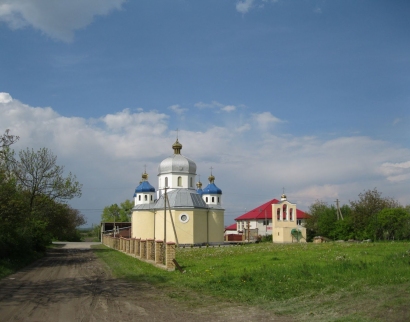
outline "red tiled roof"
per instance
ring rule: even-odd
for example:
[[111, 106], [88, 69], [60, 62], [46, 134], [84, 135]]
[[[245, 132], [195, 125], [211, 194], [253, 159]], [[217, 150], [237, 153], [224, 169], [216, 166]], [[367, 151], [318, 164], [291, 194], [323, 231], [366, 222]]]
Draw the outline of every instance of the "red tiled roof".
[[[273, 199], [269, 201], [240, 216], [234, 219], [237, 221], [240, 220], [260, 219], [262, 220], [266, 218], [267, 219], [272, 219], [272, 204], [276, 204], [280, 202], [280, 201], [276, 199]], [[309, 218], [309, 215], [302, 211], [298, 209], [296, 209], [297, 217], [297, 219], [304, 219]]]
[[226, 227], [225, 230], [225, 231], [228, 230], [235, 230], [236, 232], [237, 228], [237, 224], [235, 223], [231, 225]]

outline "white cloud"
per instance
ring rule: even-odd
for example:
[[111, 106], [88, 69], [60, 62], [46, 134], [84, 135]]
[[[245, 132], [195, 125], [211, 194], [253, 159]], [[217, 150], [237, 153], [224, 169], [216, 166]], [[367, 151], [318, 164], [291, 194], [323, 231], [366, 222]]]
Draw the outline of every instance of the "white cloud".
[[406, 181], [410, 179], [410, 161], [406, 161], [406, 162], [397, 163], [393, 163], [387, 162], [382, 164], [381, 168], [381, 172], [386, 176], [389, 181], [394, 182]]
[[[226, 212], [225, 224], [229, 224], [246, 209], [251, 209], [272, 198], [280, 197], [283, 186], [290, 201], [298, 203], [298, 207], [304, 210], [318, 198], [332, 204], [337, 197], [344, 204], [357, 199], [358, 194], [364, 190], [376, 187], [386, 196], [397, 198], [403, 204], [410, 204], [408, 193], [410, 164], [410, 154], [410, 150], [396, 147], [386, 142], [358, 136], [333, 138], [299, 137], [288, 135], [261, 135], [256, 131], [252, 131], [249, 122], [239, 126], [234, 124], [223, 127], [213, 126], [202, 132], [192, 129], [179, 130], [178, 137], [183, 146], [182, 153], [197, 163], [197, 172], [205, 185], [212, 165], [217, 184], [223, 191], [223, 201]], [[66, 169], [73, 172], [84, 186], [83, 198], [70, 202], [75, 207], [81, 209], [98, 209], [94, 211], [82, 211], [89, 218], [89, 224], [98, 222], [103, 207], [131, 198], [146, 164], [152, 186], [157, 186], [156, 177], [158, 164], [166, 157], [172, 154], [172, 145], [175, 140], [174, 124], [170, 124], [171, 118], [163, 113], [139, 109], [135, 112], [125, 109], [119, 112], [105, 115], [97, 119], [86, 119], [78, 117], [63, 117], [50, 107], [31, 107], [5, 93], [0, 93], [0, 133], [9, 128], [13, 135], [19, 135], [20, 139], [13, 147], [17, 150], [28, 147], [34, 148], [47, 147], [58, 156], [58, 163], [65, 165]], [[255, 119], [268, 119], [267, 124], [282, 122], [268, 112], [253, 115]], [[244, 114], [244, 118], [251, 119], [251, 115]]]
[[177, 104], [175, 105], [169, 106], [168, 108], [177, 114], [181, 115], [182, 114], [189, 109], [184, 108], [181, 108], [181, 106]]
[[237, 110], [237, 107], [234, 105], [225, 105], [221, 103], [216, 101], [212, 101], [211, 103], [197, 102], [199, 103], [194, 104], [194, 106], [200, 109], [216, 109], [217, 111], [230, 112]]
[[254, 119], [257, 123], [258, 127], [259, 127], [264, 130], [268, 129], [268, 128], [271, 124], [278, 123], [282, 123], [283, 121], [278, 118], [274, 116], [269, 112], [264, 112], [260, 113], [256, 113], [252, 114], [252, 115]]
[[72, 41], [74, 35], [74, 31], [84, 28], [92, 22], [95, 16], [102, 15], [106, 15], [112, 11], [121, 9], [122, 5], [126, 0], [60, 0], [56, 1], [42, 0], [0, 0], [0, 20], [6, 23], [12, 29], [18, 29], [29, 26], [41, 31], [52, 38], [62, 40], [66, 42]]
[[231, 112], [236, 110], [236, 107], [232, 105], [229, 105], [222, 107], [221, 110], [227, 112]]
[[7, 103], [11, 102], [12, 100], [12, 98], [10, 94], [2, 92], [0, 92], [0, 103], [6, 104]]
[[236, 132], [240, 132], [240, 133], [248, 131], [251, 129], [251, 126], [247, 123], [243, 125], [237, 128], [236, 127]]
[[248, 12], [252, 7], [254, 2], [254, 0], [244, 0], [236, 3], [236, 10], [241, 13], [244, 14]]

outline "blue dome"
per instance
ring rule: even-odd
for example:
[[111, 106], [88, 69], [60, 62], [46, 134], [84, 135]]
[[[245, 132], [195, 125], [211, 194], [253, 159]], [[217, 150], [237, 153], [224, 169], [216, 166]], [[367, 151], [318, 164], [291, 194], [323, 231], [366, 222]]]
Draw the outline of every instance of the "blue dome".
[[143, 181], [135, 190], [135, 193], [142, 193], [151, 192], [155, 192], [155, 188], [147, 181]]
[[203, 190], [200, 188], [199, 188], [196, 190], [199, 195], [202, 195], [203, 194]]
[[209, 183], [203, 190], [202, 194], [222, 194], [222, 190], [217, 187], [214, 183]]

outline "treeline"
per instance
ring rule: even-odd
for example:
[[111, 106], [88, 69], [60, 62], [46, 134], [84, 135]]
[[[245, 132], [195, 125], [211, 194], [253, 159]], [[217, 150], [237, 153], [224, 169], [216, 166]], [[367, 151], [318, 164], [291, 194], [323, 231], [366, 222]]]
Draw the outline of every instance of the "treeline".
[[73, 241], [80, 240], [80, 236], [76, 228], [86, 223], [85, 219], [79, 211], [67, 205], [66, 201], [75, 197], [80, 197], [82, 185], [77, 181], [75, 176], [70, 173], [64, 177], [64, 167], [56, 165], [57, 158], [48, 149], [42, 148], [37, 151], [27, 148], [17, 154], [9, 147], [18, 140], [17, 136], [11, 135], [8, 130], [0, 137], [0, 259], [9, 258], [20, 258], [44, 251], [47, 245], [53, 240]]
[[341, 206], [339, 216], [337, 207], [321, 201], [317, 201], [311, 205], [308, 212], [312, 216], [307, 221], [306, 225], [308, 237], [308, 241], [312, 240], [314, 236], [322, 236], [334, 240], [365, 240], [369, 239], [374, 240], [410, 240], [410, 206], [402, 207], [397, 200], [387, 197], [382, 197], [382, 195], [376, 188], [359, 194], [359, 199], [355, 201], [350, 201], [350, 204]]

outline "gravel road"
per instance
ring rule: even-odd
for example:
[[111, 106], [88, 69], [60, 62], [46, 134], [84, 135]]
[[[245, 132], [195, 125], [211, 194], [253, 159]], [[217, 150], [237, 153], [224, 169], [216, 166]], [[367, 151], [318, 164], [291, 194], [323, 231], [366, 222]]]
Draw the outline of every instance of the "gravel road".
[[198, 321], [289, 321], [289, 319], [279, 318], [271, 313], [248, 307], [223, 305], [218, 308], [187, 308], [180, 302], [173, 300], [154, 287], [148, 284], [132, 283], [113, 278], [104, 264], [98, 260], [90, 246], [97, 243], [64, 243], [60, 248], [51, 249], [45, 257], [26, 268], [12, 275], [0, 280], [0, 321], [39, 321], [43, 322], [72, 321], [161, 321], [173, 322]]

